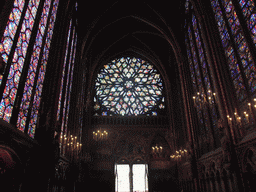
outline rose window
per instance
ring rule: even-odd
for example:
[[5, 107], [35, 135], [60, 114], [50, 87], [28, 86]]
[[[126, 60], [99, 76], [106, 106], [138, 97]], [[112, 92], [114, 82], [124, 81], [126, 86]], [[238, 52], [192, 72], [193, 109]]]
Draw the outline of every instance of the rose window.
[[157, 113], [165, 108], [164, 101], [163, 92], [163, 86], [161, 76], [153, 66], [147, 62], [143, 60], [138, 58], [122, 57], [122, 58], [114, 60], [103, 67], [98, 75], [96, 79], [95, 85], [96, 95], [94, 99], [95, 104], [94, 108], [96, 112], [95, 115], [126, 115], [130, 116], [135, 115], [157, 115]]

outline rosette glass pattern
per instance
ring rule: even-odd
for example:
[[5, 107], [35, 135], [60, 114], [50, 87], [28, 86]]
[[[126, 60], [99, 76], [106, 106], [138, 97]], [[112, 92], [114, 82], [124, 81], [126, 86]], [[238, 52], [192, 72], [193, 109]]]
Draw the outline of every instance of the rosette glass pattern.
[[159, 111], [165, 108], [163, 93], [163, 83], [160, 75], [156, 69], [149, 63], [139, 58], [121, 57], [123, 58], [116, 59], [105, 65], [100, 71], [96, 79], [95, 85], [96, 95], [94, 98], [95, 103], [94, 108], [96, 112], [95, 115], [100, 115], [105, 116], [110, 115], [125, 115], [129, 116], [146, 115], [151, 115], [156, 116]]

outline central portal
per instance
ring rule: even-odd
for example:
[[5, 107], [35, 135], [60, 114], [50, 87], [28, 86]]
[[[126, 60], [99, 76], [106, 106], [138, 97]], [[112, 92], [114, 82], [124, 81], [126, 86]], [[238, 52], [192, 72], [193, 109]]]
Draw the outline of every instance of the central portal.
[[131, 164], [133, 165], [127, 164], [116, 164], [115, 167], [115, 191], [118, 192], [148, 192], [148, 165], [146, 164]]

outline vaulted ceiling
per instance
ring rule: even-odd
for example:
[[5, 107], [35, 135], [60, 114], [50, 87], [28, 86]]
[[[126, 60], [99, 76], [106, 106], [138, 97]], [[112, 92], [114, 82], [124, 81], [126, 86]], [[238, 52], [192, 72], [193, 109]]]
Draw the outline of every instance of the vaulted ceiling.
[[120, 56], [137, 56], [147, 60], [153, 64], [160, 72], [164, 78], [164, 83], [168, 85], [167, 90], [171, 99], [170, 103], [168, 104], [173, 112], [174, 125], [178, 130], [182, 124], [180, 107], [178, 103], [181, 103], [181, 92], [179, 84], [179, 75], [177, 67], [178, 60], [184, 55], [184, 35], [183, 30], [184, 26], [185, 0], [159, 1], [151, 1], [143, 2], [139, 0], [123, 1], [104, 1], [94, 0], [89, 3], [79, 0], [78, 13], [79, 35], [82, 42], [81, 57], [83, 62], [90, 66], [90, 74], [97, 72], [98, 66], [107, 63], [113, 59]]
[[184, 20], [184, 4], [185, 0], [169, 1], [150, 1], [146, 2], [138, 1], [103, 1], [95, 0], [88, 3], [81, 0], [78, 7], [79, 20], [78, 21], [80, 29], [79, 34], [83, 38], [82, 55], [84, 60], [86, 57], [87, 62], [96, 67], [99, 64], [106, 62], [115, 57], [126, 55], [128, 56], [135, 55], [141, 56], [155, 64], [163, 71], [175, 72], [171, 69], [172, 63], [176, 63], [177, 53], [181, 53], [184, 37], [183, 32], [182, 32]]

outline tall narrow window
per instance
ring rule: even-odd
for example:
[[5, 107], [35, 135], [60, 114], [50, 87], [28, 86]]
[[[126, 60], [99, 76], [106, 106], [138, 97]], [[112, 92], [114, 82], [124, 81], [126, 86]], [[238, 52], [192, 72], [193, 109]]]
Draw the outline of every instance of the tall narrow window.
[[62, 136], [67, 135], [67, 131], [68, 119], [70, 102], [72, 85], [73, 79], [73, 75], [75, 60], [76, 48], [77, 40], [77, 36], [75, 24], [77, 22], [71, 22], [74, 20], [71, 20], [69, 26], [66, 48], [65, 58], [63, 66], [62, 77], [61, 82], [59, 99], [58, 103], [57, 120], [61, 122], [61, 138], [65, 138]]
[[[0, 52], [2, 56], [5, 63], [7, 63], [9, 56], [13, 43], [14, 39], [18, 26], [19, 25], [25, 2], [25, 1], [14, 0], [14, 6], [10, 14], [8, 22], [4, 32], [4, 34], [0, 44]], [[2, 75], [0, 78], [0, 84], [1, 86], [2, 79]]]
[[120, 165], [116, 165], [116, 182], [115, 189], [116, 187], [116, 192], [129, 192], [130, 190], [130, 168], [128, 164], [118, 164]]
[[[45, 44], [43, 49], [41, 53], [41, 62], [40, 60], [41, 66], [37, 67], [37, 71], [38, 75], [37, 76], [37, 80], [34, 85], [34, 93], [33, 104], [31, 100], [30, 103], [31, 102], [30, 106], [32, 106], [32, 109], [30, 113], [30, 119], [29, 123], [28, 134], [32, 137], [34, 136], [37, 120], [40, 104], [41, 96], [46, 70], [51, 41], [55, 22], [59, 0], [55, 0], [53, 3], [52, 13], [50, 19], [49, 17], [49, 21], [47, 33], [45, 37]], [[24, 103], [21, 103], [21, 107], [22, 105]], [[19, 115], [21, 116], [21, 111]]]
[[[255, 76], [256, 72], [255, 63], [252, 58], [251, 52], [250, 52], [247, 41], [243, 32], [243, 29], [241, 25], [234, 6], [232, 1], [224, 0], [212, 0], [211, 2], [215, 15], [216, 20], [218, 24], [218, 28], [229, 66], [231, 78], [232, 78], [237, 98], [241, 104], [245, 105], [249, 98], [255, 96], [256, 82]], [[252, 12], [252, 7], [254, 4], [250, 1], [239, 1], [242, 8], [244, 12], [243, 13], [247, 20], [247, 24], [251, 32], [251, 36], [254, 41], [255, 25], [255, 21], [253, 20], [255, 16]]]
[[[2, 87], [2, 97], [0, 105], [0, 116], [9, 123], [12, 116], [15, 100], [16, 100], [18, 91], [24, 94], [19, 96], [21, 99], [21, 104], [18, 111], [19, 112], [17, 122], [18, 129], [29, 134], [32, 137], [34, 137], [38, 112], [40, 103], [41, 95], [48, 57], [57, 11], [58, 4], [59, 0], [30, 0], [29, 2], [14, 0], [14, 7], [10, 15], [0, 46], [0, 51], [6, 64], [7, 62], [5, 73], [1, 79]], [[32, 52], [28, 52], [29, 46], [33, 46]], [[21, 86], [21, 81], [25, 81], [24, 86]], [[40, 18], [39, 22], [36, 22], [36, 17]], [[17, 41], [15, 41], [15, 36], [17, 36]], [[42, 5], [42, 9], [38, 8]], [[41, 9], [41, 13], [37, 11]], [[35, 36], [35, 39], [30, 37]], [[23, 75], [25, 78], [21, 79]]]
[[14, 103], [16, 96], [19, 84], [20, 78], [24, 64], [25, 59], [29, 42], [31, 35], [32, 29], [34, 24], [37, 11], [38, 10], [39, 0], [30, 0], [26, 12], [22, 25], [17, 44], [12, 61], [9, 72], [6, 82], [4, 91], [3, 96], [0, 103], [0, 117], [1, 117], [8, 122], [10, 121]]
[[[193, 12], [193, 8], [189, 6], [189, 1], [187, 1], [186, 6], [186, 13], [190, 14], [188, 18], [192, 19], [187, 21], [187, 26], [185, 26], [187, 33], [185, 36], [186, 45], [190, 71], [193, 87], [194, 96], [193, 97], [194, 105], [197, 112], [199, 126], [197, 131], [198, 138], [198, 142], [203, 152], [208, 152], [211, 148], [210, 146], [217, 147], [216, 139], [217, 129], [218, 110], [216, 104], [216, 94], [213, 85], [213, 81], [210, 75], [209, 65], [206, 58], [205, 50], [205, 46], [202, 39], [201, 29], [201, 25], [197, 20]], [[208, 149], [206, 148], [208, 145]]]
[[148, 191], [148, 184], [147, 169], [147, 165], [145, 164], [135, 164], [132, 166], [133, 180], [133, 192], [144, 192]]
[[246, 21], [247, 26], [249, 30], [251, 37], [255, 45], [256, 45], [256, 18], [255, 5], [253, 0], [239, 0], [239, 4], [242, 10], [243, 15]]

